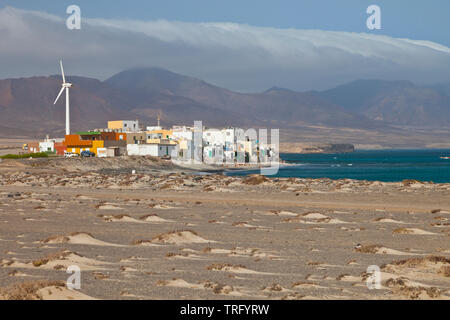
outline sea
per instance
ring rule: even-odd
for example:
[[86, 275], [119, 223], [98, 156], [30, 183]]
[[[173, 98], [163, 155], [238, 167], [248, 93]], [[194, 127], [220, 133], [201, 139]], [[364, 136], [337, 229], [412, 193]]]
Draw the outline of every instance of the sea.
[[[278, 172], [274, 177], [322, 178], [339, 179], [352, 179], [374, 181], [395, 182], [410, 179], [421, 181], [429, 181], [437, 183], [450, 183], [450, 159], [441, 159], [441, 157], [450, 157], [450, 149], [426, 149], [424, 150], [386, 150], [356, 151], [352, 153], [338, 154], [280, 154], [281, 158], [285, 161], [287, 165], [281, 165]], [[259, 173], [259, 170], [250, 170], [246, 171], [237, 171], [227, 172], [226, 174], [232, 176], [245, 175]]]

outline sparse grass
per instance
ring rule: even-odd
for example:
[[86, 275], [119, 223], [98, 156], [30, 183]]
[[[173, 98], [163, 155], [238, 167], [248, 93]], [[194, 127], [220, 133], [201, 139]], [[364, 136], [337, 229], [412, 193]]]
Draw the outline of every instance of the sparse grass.
[[0, 155], [0, 159], [17, 159], [34, 158], [46, 158], [48, 157], [48, 153], [44, 152], [39, 152], [41, 153], [37, 153], [21, 154], [20, 155], [14, 154], [8, 154], [1, 156]]

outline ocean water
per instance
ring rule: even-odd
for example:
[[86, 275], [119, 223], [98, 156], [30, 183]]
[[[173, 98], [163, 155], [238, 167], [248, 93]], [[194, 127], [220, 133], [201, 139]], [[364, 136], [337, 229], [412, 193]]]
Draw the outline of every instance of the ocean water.
[[[400, 181], [407, 179], [413, 179], [421, 181], [431, 181], [437, 183], [450, 183], [450, 160], [440, 159], [440, 157], [450, 157], [450, 149], [429, 149], [427, 150], [392, 150], [358, 151], [346, 154], [281, 154], [281, 158], [291, 165], [287, 166], [282, 166], [275, 177], [323, 178], [340, 179], [344, 178], [362, 180], [391, 182]], [[227, 173], [229, 175], [244, 175], [258, 173], [260, 170], [250, 170], [248, 171], [239, 171]]]

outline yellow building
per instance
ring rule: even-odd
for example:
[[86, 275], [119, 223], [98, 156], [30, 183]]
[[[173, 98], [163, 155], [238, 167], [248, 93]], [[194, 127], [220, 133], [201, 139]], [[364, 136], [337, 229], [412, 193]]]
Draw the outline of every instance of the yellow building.
[[173, 130], [169, 130], [161, 129], [161, 130], [146, 131], [147, 137], [147, 144], [162, 144], [160, 143], [166, 144], [170, 144], [172, 145], [177, 144], [176, 142], [171, 140], [173, 134]]
[[139, 131], [139, 124], [138, 120], [119, 120], [117, 121], [108, 121], [108, 129], [121, 131], [126, 132], [135, 132]]

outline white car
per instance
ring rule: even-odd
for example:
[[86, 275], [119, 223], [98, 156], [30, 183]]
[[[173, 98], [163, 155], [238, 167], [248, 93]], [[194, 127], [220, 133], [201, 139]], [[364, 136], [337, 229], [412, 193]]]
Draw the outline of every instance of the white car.
[[68, 152], [67, 151], [64, 153], [64, 157], [69, 157], [67, 158], [74, 157], [78, 157], [79, 155], [78, 153]]

